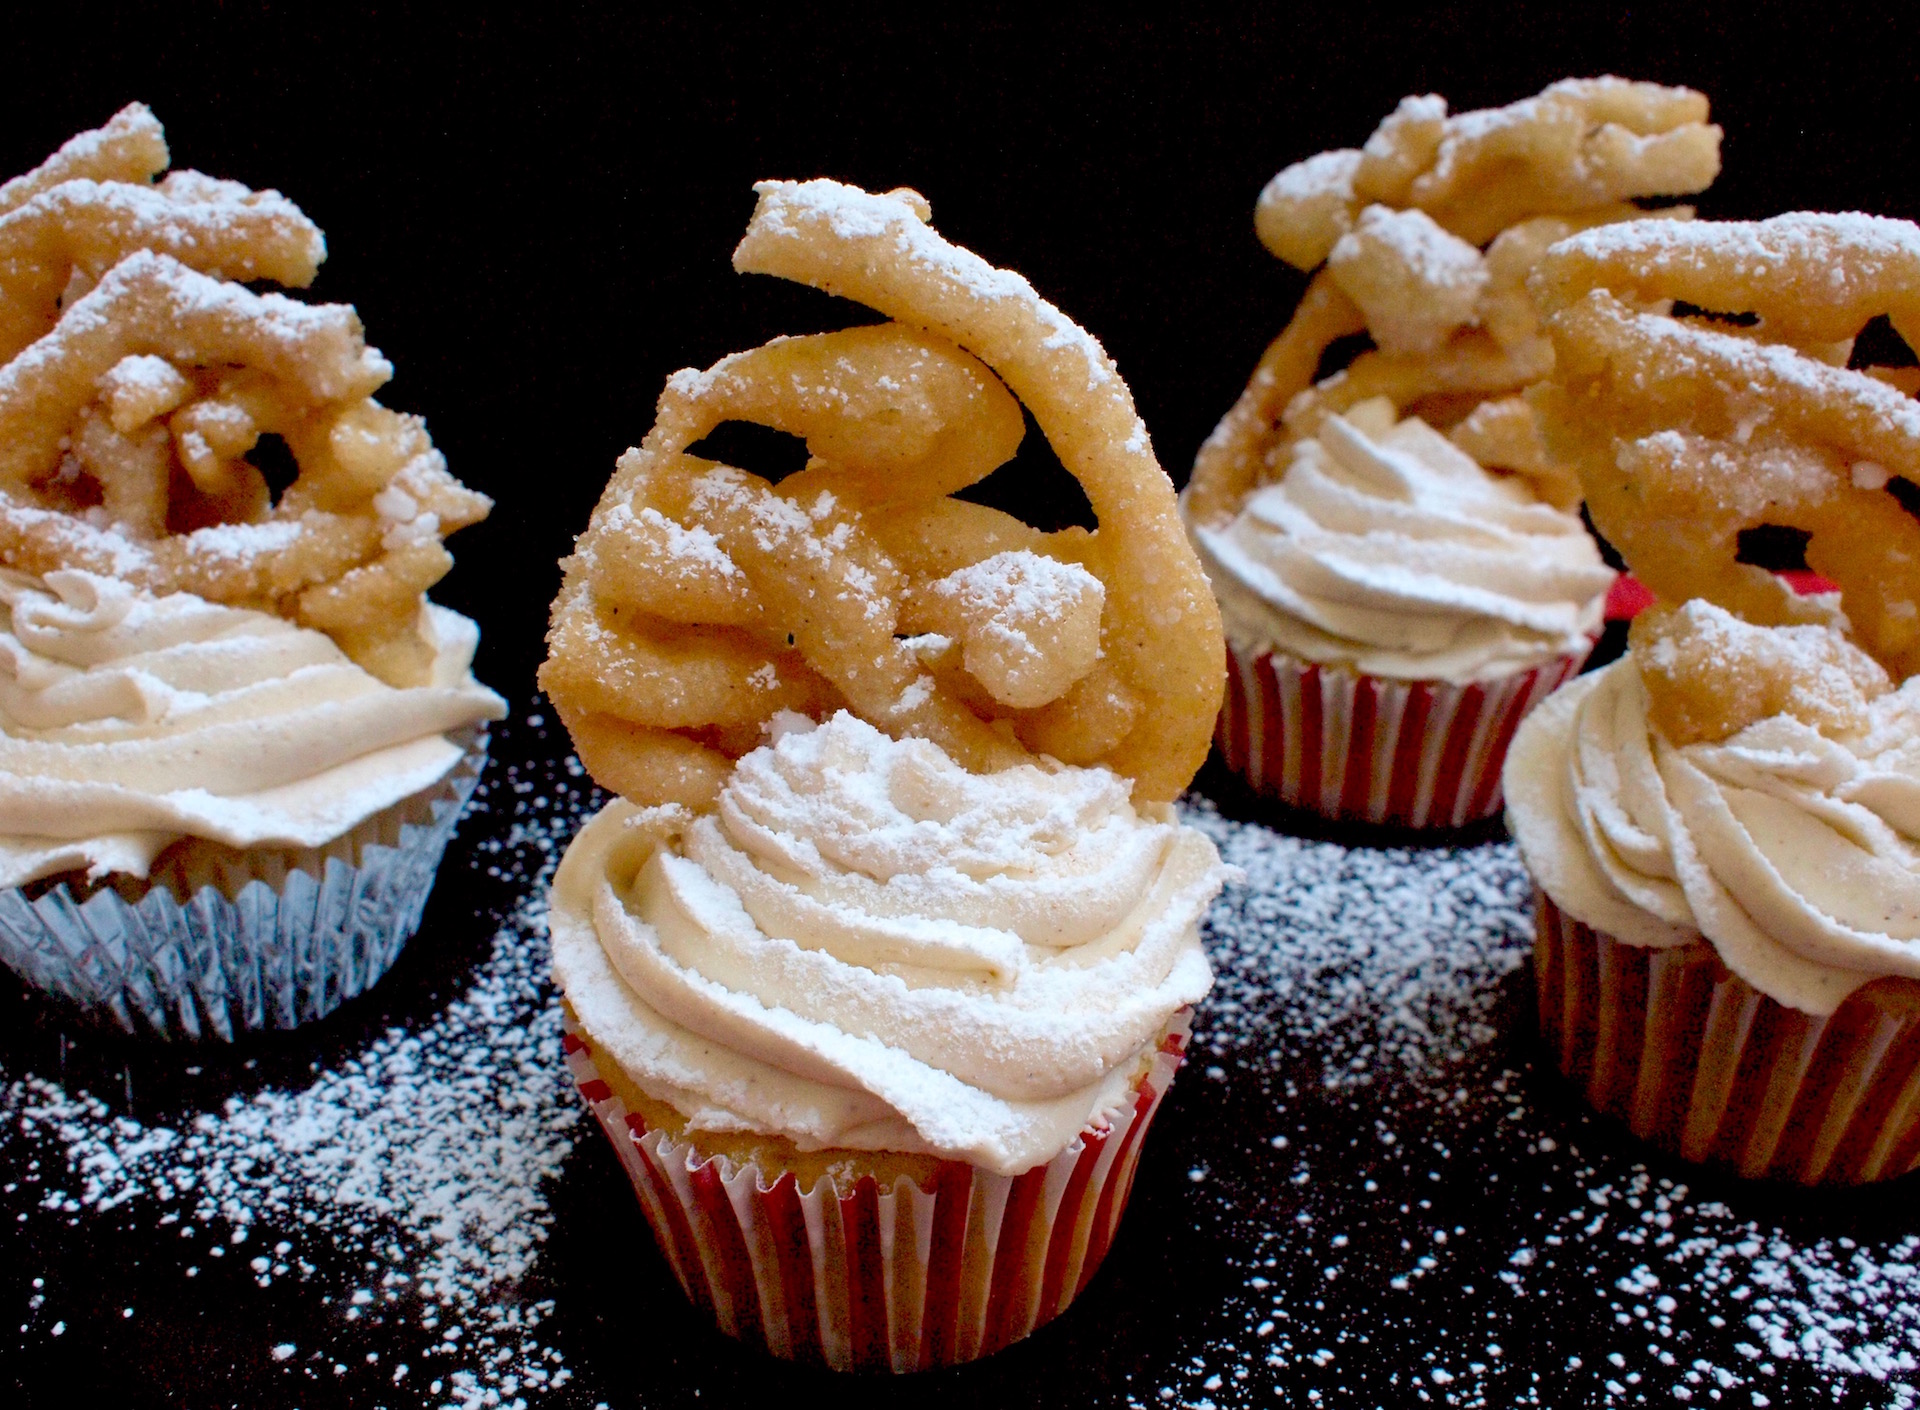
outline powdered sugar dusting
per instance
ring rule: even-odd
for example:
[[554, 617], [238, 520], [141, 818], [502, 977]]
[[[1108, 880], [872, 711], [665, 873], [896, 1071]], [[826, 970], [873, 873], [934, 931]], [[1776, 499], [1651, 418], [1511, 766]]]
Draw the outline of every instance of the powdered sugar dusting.
[[[1907, 1187], [1801, 1193], [1746, 1185], [1656, 1155], [1598, 1117], [1541, 1065], [1529, 1013], [1530, 884], [1509, 844], [1386, 851], [1302, 840], [1190, 801], [1181, 811], [1250, 876], [1215, 902], [1205, 935], [1219, 980], [1202, 1007], [1193, 1048], [1147, 1145], [1134, 1205], [1106, 1268], [1048, 1339], [964, 1373], [982, 1382], [1093, 1346], [1114, 1402], [1138, 1406], [1509, 1405], [1915, 1406], [1920, 1366], [1920, 1256]], [[564, 1283], [566, 1248], [540, 1241], [559, 1216], [552, 1171], [583, 1128], [559, 1067], [557, 1022], [532, 895], [586, 805], [581, 783], [546, 764], [494, 778], [497, 837], [474, 861], [521, 898], [460, 999], [414, 1033], [376, 1036], [355, 1059], [163, 1129], [123, 1117], [45, 1072], [0, 1078], [0, 1222], [44, 1250], [75, 1220], [178, 1242], [182, 1297], [198, 1297], [204, 1278], [255, 1260], [261, 1306], [285, 1309], [291, 1284], [327, 1339], [275, 1328], [241, 1351], [282, 1381], [275, 1404], [330, 1383], [364, 1404], [492, 1405], [692, 1402], [684, 1376], [711, 1377], [710, 1390], [793, 1386], [793, 1374], [703, 1332], [662, 1357], [628, 1357], [629, 1329], [580, 1334], [602, 1316]], [[677, 1296], [623, 1190], [588, 1222], [635, 1297]], [[80, 1329], [54, 1263], [18, 1271], [20, 1340], [35, 1349]], [[1092, 1322], [1118, 1288], [1126, 1298], [1127, 1338]], [[604, 1347], [606, 1362], [556, 1361], [561, 1342]], [[634, 1304], [676, 1333], [695, 1315]], [[615, 1193], [612, 1153], [580, 1151], [597, 1168]]]
[[742, 246], [757, 238], [802, 238], [805, 225], [822, 221], [842, 240], [887, 239], [900, 259], [922, 268], [974, 298], [995, 302], [1011, 300], [1027, 304], [1046, 330], [1043, 344], [1048, 350], [1075, 353], [1084, 362], [1088, 388], [1096, 389], [1117, 377], [1111, 358], [1094, 338], [1036, 292], [1022, 275], [995, 267], [971, 251], [949, 244], [930, 228], [906, 199], [892, 195], [876, 195], [831, 180], [802, 182], [765, 181], [753, 188], [762, 197]]
[[1087, 601], [1104, 602], [1104, 586], [1098, 578], [1079, 565], [1024, 550], [1002, 552], [958, 570], [933, 585], [934, 593], [955, 598], [970, 613], [996, 618], [1013, 625], [1022, 622], [1057, 622], [1080, 610]]
[[[1920, 266], [1920, 228], [1910, 222], [1858, 213], [1817, 213], [1797, 212], [1758, 222], [1681, 222], [1666, 220], [1629, 221], [1594, 227], [1569, 237], [1561, 247], [1587, 257], [1611, 262], [1626, 256], [1643, 261], [1651, 278], [1665, 262], [1711, 248], [1715, 263], [1730, 268], [1736, 275], [1756, 279], [1767, 277], [1769, 266], [1789, 257], [1820, 265], [1835, 294], [1889, 286], [1902, 272]], [[1847, 260], [1826, 258], [1837, 242], [1845, 242]]]
[[39, 193], [63, 181], [78, 178], [149, 179], [167, 166], [168, 153], [160, 123], [143, 103], [129, 103], [102, 128], [81, 132], [68, 140], [38, 168], [0, 184], [0, 212], [10, 212]]
[[0, 368], [0, 397], [19, 397], [19, 388], [37, 386], [79, 349], [109, 338], [126, 323], [126, 311], [153, 297], [171, 318], [189, 314], [226, 321], [291, 371], [321, 400], [336, 399], [357, 388], [375, 388], [391, 378], [392, 366], [375, 350], [361, 345], [358, 315], [346, 305], [305, 304], [275, 293], [255, 294], [244, 286], [207, 277], [164, 255], [140, 249], [115, 265], [91, 292], [67, 309], [56, 328]]
[[1272, 177], [1260, 196], [1262, 203], [1302, 203], [1319, 198], [1330, 198], [1345, 202], [1353, 199], [1353, 181], [1363, 155], [1358, 149], [1338, 149], [1319, 153], [1288, 166]]
[[1168, 1375], [1133, 1389], [1132, 1405], [1411, 1404], [1457, 1405], [1914, 1405], [1920, 1341], [1920, 1239], [1907, 1233], [1901, 1191], [1787, 1193], [1744, 1184], [1659, 1156], [1587, 1110], [1539, 1054], [1530, 1016], [1530, 883], [1509, 843], [1415, 851], [1352, 849], [1282, 836], [1200, 806], [1186, 812], [1250, 878], [1215, 904], [1208, 941], [1219, 979], [1203, 1010], [1184, 1077], [1187, 1130], [1238, 1130], [1236, 1156], [1193, 1165], [1191, 1226], [1227, 1266], [1221, 1287], [1238, 1333], [1182, 1345]]
[[[567, 1385], [573, 1374], [542, 1332], [555, 1303], [523, 1291], [554, 1217], [546, 1198], [583, 1114], [559, 1064], [559, 1018], [546, 972], [543, 883], [590, 798], [576, 761], [561, 776], [536, 782], [510, 769], [490, 782], [494, 805], [517, 819], [479, 847], [471, 865], [512, 882], [519, 894], [464, 993], [416, 1031], [390, 1030], [302, 1085], [271, 1086], [178, 1121], [152, 1126], [115, 1111], [113, 1103], [39, 1073], [0, 1074], [0, 1150], [22, 1141], [38, 1154], [28, 1184], [5, 1187], [22, 1220], [75, 1222], [111, 1211], [180, 1237], [182, 1276], [196, 1279], [207, 1259], [248, 1263], [263, 1291], [288, 1280], [311, 1288], [300, 1299], [332, 1307], [329, 1336], [341, 1346], [276, 1343], [270, 1354], [295, 1379], [339, 1376], [350, 1359], [380, 1398], [456, 1407], [511, 1406]], [[364, 1327], [383, 1325], [382, 1347], [415, 1343], [398, 1364], [346, 1353]], [[61, 1309], [37, 1319], [43, 1335]], [[361, 1270], [341, 1286], [339, 1268]], [[7, 1168], [28, 1164], [16, 1148]]]
[[[142, 247], [188, 257], [198, 245], [252, 230], [287, 247], [287, 252], [313, 266], [325, 259], [324, 238], [294, 203], [275, 190], [254, 191], [242, 184], [185, 170], [171, 173], [157, 186], [78, 179], [61, 183], [0, 218], [0, 247], [26, 243], [39, 227], [88, 220], [105, 223], [109, 228], [135, 236]], [[270, 260], [276, 251], [262, 250]]]
[[1342, 237], [1331, 258], [1337, 265], [1350, 250], [1356, 255], [1366, 242], [1377, 244], [1392, 254], [1414, 279], [1435, 290], [1461, 290], [1476, 294], [1488, 280], [1478, 249], [1442, 228], [1427, 213], [1417, 210], [1398, 211], [1375, 204], [1362, 211], [1354, 230]]
[[276, 520], [259, 523], [234, 523], [209, 526], [193, 531], [188, 537], [189, 552], [239, 562], [246, 562], [264, 553], [276, 552], [289, 548], [301, 535], [304, 526], [297, 520]]

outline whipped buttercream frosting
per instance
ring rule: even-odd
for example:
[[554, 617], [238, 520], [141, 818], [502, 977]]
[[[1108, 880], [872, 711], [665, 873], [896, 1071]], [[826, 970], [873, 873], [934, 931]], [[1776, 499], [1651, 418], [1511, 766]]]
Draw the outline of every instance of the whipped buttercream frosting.
[[318, 847], [449, 773], [464, 752], [445, 733], [505, 715], [504, 702], [469, 674], [478, 631], [468, 619], [433, 605], [426, 609], [437, 648], [430, 684], [405, 690], [388, 686], [349, 660], [327, 636], [264, 613], [214, 604], [187, 593], [155, 597], [116, 579], [80, 571], [56, 571], [41, 579], [0, 569], [0, 886], [65, 872], [146, 874], [161, 850], [188, 835], [237, 847]]
[[1757, 721], [1722, 741], [1673, 746], [1648, 719], [1648, 692], [1630, 655], [1562, 689], [1526, 718], [1510, 748], [1504, 779], [1509, 826], [1535, 879], [1562, 911], [1628, 944], [1662, 947], [1708, 938], [1730, 970], [1777, 1001], [1813, 1015], [1830, 1014], [1853, 989], [1880, 976], [1920, 977], [1920, 677], [1868, 703], [1865, 730], [1834, 739], [1786, 714]]
[[1525, 479], [1491, 473], [1416, 416], [1395, 421], [1391, 403], [1379, 398], [1327, 419], [1316, 436], [1297, 442], [1283, 478], [1253, 492], [1230, 524], [1190, 529], [1218, 597], [1228, 638], [1249, 656], [1274, 649], [1299, 659], [1391, 679], [1469, 682], [1511, 675], [1564, 655], [1584, 655], [1601, 626], [1605, 596], [1614, 578], [1578, 516], [1540, 501]]
[[614, 802], [576, 836], [554, 880], [551, 920], [556, 976], [593, 1040], [648, 1092], [688, 1117], [691, 1130], [785, 1136], [800, 1147], [932, 1153], [1013, 1175], [1055, 1157], [1094, 1119], [1119, 1107], [1177, 1011], [1198, 1001], [1212, 984], [1198, 923], [1229, 872], [1206, 837], [1176, 822], [1168, 806], [1134, 809], [1126, 780], [1105, 769], [1023, 766], [990, 775], [970, 775], [930, 741], [892, 739], [844, 711], [818, 727], [796, 715], [776, 719], [773, 742], [741, 758], [712, 815]]

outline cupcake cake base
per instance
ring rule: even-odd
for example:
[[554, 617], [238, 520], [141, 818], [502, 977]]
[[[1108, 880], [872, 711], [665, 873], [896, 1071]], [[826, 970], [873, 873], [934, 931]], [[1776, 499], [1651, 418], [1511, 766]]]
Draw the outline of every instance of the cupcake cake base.
[[806, 1191], [790, 1170], [771, 1180], [755, 1165], [701, 1152], [689, 1141], [652, 1126], [615, 1091], [621, 1075], [603, 1072], [569, 1008], [564, 1043], [571, 1077], [622, 1159], [661, 1251], [687, 1295], [729, 1335], [786, 1359], [844, 1370], [907, 1372], [975, 1360], [1024, 1337], [1059, 1314], [1091, 1279], [1105, 1256], [1127, 1202], [1144, 1136], [1184, 1054], [1191, 1011], [1178, 1013], [1126, 1105], [1099, 1118], [1054, 1159], [1013, 1178], [953, 1160], [930, 1160], [923, 1179], [819, 1176]]
[[1535, 968], [1542, 1036], [1562, 1073], [1579, 1086], [1596, 1109], [1623, 1120], [1636, 1135], [1691, 1161], [1729, 1166], [1743, 1176], [1816, 1184], [1859, 1183], [1892, 1178], [1920, 1166], [1920, 981], [1882, 978], [1856, 990], [1828, 1017], [1813, 1016], [1774, 1001], [1729, 971], [1706, 939], [1663, 950], [1625, 944], [1566, 915], [1543, 893], [1538, 893]]
[[466, 750], [452, 771], [433, 786], [388, 807], [320, 849], [236, 849], [188, 838], [161, 855], [149, 879], [109, 878], [93, 884], [69, 876], [0, 891], [0, 960], [33, 986], [131, 1034], [146, 1032], [169, 1038], [232, 1040], [246, 1031], [291, 1028], [323, 1017], [382, 978], [418, 927], [440, 860], [487, 761], [487, 733], [475, 727], [449, 735]]

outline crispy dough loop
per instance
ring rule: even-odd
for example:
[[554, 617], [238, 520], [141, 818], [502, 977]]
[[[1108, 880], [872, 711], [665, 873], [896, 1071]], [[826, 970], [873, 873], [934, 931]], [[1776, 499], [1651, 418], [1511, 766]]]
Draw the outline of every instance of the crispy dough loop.
[[[865, 517], [904, 512], [982, 479], [1016, 450], [1024, 428], [1018, 406], [986, 368], [950, 343], [895, 323], [773, 343], [669, 380], [647, 440], [623, 457], [569, 563], [540, 680], [566, 721], [601, 719], [582, 760], [604, 785], [664, 789], [626, 795], [650, 802], [708, 803], [724, 771], [687, 761], [735, 756], [758, 743], [758, 725], [782, 709], [819, 716], [844, 705], [888, 728], [933, 739], [972, 768], [991, 769], [1026, 758], [1025, 751], [972, 714], [895, 634], [906, 581], [865, 528]], [[803, 437], [813, 458], [808, 469], [775, 486], [756, 476], [686, 454], [688, 448], [725, 421], [750, 421]], [[638, 626], [638, 611], [658, 619], [653, 631]]]
[[1719, 314], [1757, 314], [1759, 337], [1796, 346], [1849, 343], [1874, 316], [1885, 315], [1911, 347], [1920, 347], [1920, 256], [1908, 222], [1855, 214], [1794, 213], [1758, 222], [1671, 223], [1640, 221], [1585, 233], [1559, 243], [1540, 264], [1530, 283], [1535, 299], [1547, 314], [1566, 308], [1597, 287], [1638, 308], [1678, 299]]
[[1366, 331], [1364, 315], [1324, 270], [1314, 276], [1286, 328], [1266, 349], [1244, 391], [1200, 448], [1185, 497], [1186, 511], [1200, 524], [1218, 524], [1230, 519], [1250, 492], [1276, 471], [1275, 452], [1285, 441], [1282, 418], [1290, 405], [1311, 387], [1324, 354], [1337, 339]]
[[[1555, 247], [1534, 278], [1559, 358], [1555, 380], [1529, 393], [1554, 456], [1577, 468], [1594, 522], [1659, 599], [1672, 607], [1700, 598], [1759, 628], [1819, 625], [1842, 630], [1897, 681], [1920, 669], [1920, 524], [1892, 491], [1920, 481], [1920, 407], [1887, 380], [1831, 364], [1831, 340], [1848, 341], [1872, 316], [1908, 312], [1920, 287], [1920, 227], [1867, 217], [1794, 215], [1754, 224], [1618, 229], [1576, 237]], [[1802, 530], [1808, 566], [1839, 584], [1841, 618], [1821, 599], [1797, 597], [1771, 573], [1738, 561], [1741, 532], [1762, 525]], [[1755, 328], [1720, 328], [1639, 308], [1675, 297], [1721, 313], [1758, 313]], [[1704, 707], [1656, 700], [1674, 718], [1711, 715]], [[1797, 667], [1808, 683], [1821, 667], [1809, 656]], [[1628, 300], [1593, 282], [1619, 279]], [[1681, 690], [1654, 672], [1651, 691]]]
[[902, 322], [940, 334], [980, 357], [1030, 409], [1063, 466], [1080, 482], [1099, 525], [1096, 574], [1105, 586], [1102, 649], [1118, 686], [1134, 695], [1138, 712], [1130, 731], [1097, 761], [1135, 779], [1137, 797], [1156, 801], [1178, 795], [1204, 760], [1224, 686], [1218, 607], [1182, 531], [1171, 484], [1160, 468], [1126, 385], [1099, 344], [1033, 290], [1026, 281], [942, 240], [908, 204], [827, 181], [760, 184], [760, 203], [734, 258], [736, 270], [780, 275], [856, 300]]
[[[710, 805], [731, 760], [759, 742], [758, 724], [784, 708], [819, 717], [844, 706], [894, 735], [930, 738], [975, 772], [1032, 761], [1036, 752], [1133, 773], [1143, 798], [1172, 797], [1202, 759], [1220, 690], [1218, 614], [1174, 520], [1172, 496], [1117, 375], [1093, 342], [1016, 278], [948, 245], [928, 228], [926, 203], [910, 191], [877, 196], [829, 182], [767, 184], [735, 266], [782, 275], [856, 298], [899, 321], [807, 338], [784, 339], [668, 380], [652, 431], [621, 460], [567, 568], [540, 677], [597, 780], [636, 801]], [[1023, 435], [1023, 415], [1008, 386], [1023, 397], [1087, 492], [1103, 527], [1044, 534], [1001, 512], [951, 497], [1011, 459]], [[805, 438], [811, 461], [777, 484], [689, 453], [703, 436], [727, 420], [751, 421]]]
[[1693, 90], [1605, 77], [1559, 81], [1533, 97], [1499, 108], [1451, 115], [1438, 95], [1409, 96], [1380, 125], [1363, 149], [1324, 152], [1285, 169], [1269, 182], [1256, 205], [1256, 229], [1269, 250], [1304, 271], [1321, 264], [1369, 204], [1424, 211], [1450, 232], [1475, 245], [1484, 245], [1502, 230], [1532, 215], [1569, 214], [1637, 198], [1688, 194], [1705, 189], [1718, 174], [1721, 129], [1707, 122], [1708, 101]]
[[[1438, 95], [1408, 96], [1360, 148], [1323, 153], [1287, 168], [1270, 180], [1255, 208], [1256, 232], [1272, 253], [1306, 271], [1320, 264], [1285, 332], [1268, 348], [1243, 395], [1199, 451], [1183, 505], [1194, 522], [1217, 526], [1229, 521], [1252, 490], [1284, 474], [1294, 442], [1316, 433], [1324, 418], [1380, 396], [1444, 429], [1467, 420], [1482, 401], [1510, 398], [1551, 371], [1553, 353], [1526, 278], [1550, 245], [1581, 229], [1652, 216], [1690, 220], [1690, 207], [1643, 213], [1631, 199], [1701, 190], [1718, 174], [1720, 129], [1707, 123], [1707, 100], [1691, 90], [1601, 78], [1558, 82], [1536, 96], [1502, 108], [1450, 116]], [[1316, 384], [1321, 362], [1335, 341], [1364, 331], [1375, 345]]]

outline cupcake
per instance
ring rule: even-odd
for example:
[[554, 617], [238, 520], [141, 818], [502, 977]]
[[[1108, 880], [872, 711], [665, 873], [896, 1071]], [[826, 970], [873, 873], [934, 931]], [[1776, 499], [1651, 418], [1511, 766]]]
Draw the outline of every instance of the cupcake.
[[1200, 450], [1182, 503], [1228, 620], [1229, 684], [1217, 740], [1228, 765], [1259, 792], [1324, 816], [1416, 828], [1460, 826], [1498, 813], [1503, 752], [1523, 714], [1581, 666], [1597, 636], [1610, 577], [1576, 517], [1580, 490], [1543, 448], [1524, 391], [1553, 370], [1553, 351], [1527, 288], [1528, 272], [1555, 239], [1643, 215], [1632, 199], [1704, 190], [1718, 172], [1720, 130], [1707, 122], [1707, 100], [1690, 90], [1606, 78], [1564, 81], [1506, 108], [1449, 116], [1442, 98], [1407, 97], [1361, 149], [1326, 152], [1282, 170], [1260, 195], [1255, 228], [1272, 253], [1313, 275], [1291, 322], [1263, 356], [1246, 390]]
[[325, 251], [320, 232], [285, 198], [189, 172], [171, 172], [159, 124], [137, 104], [0, 189], [0, 243], [17, 250], [0, 313], [0, 671], [0, 958], [31, 985], [128, 1030], [191, 1038], [297, 1024], [321, 1016], [378, 980], [417, 925], [441, 855], [485, 761], [485, 726], [505, 705], [469, 674], [478, 629], [423, 596], [451, 565], [440, 538], [485, 514], [489, 503], [451, 478], [420, 423], [371, 400], [392, 369], [363, 339], [352, 309], [254, 293], [233, 279], [308, 283]]
[[1521, 477], [1492, 474], [1416, 416], [1399, 419], [1382, 397], [1325, 419], [1316, 435], [1295, 443], [1284, 477], [1255, 491], [1225, 527], [1191, 529], [1222, 609], [1230, 674], [1216, 739], [1227, 764], [1260, 793], [1326, 816], [1414, 827], [1461, 826], [1500, 810], [1499, 770], [1514, 729], [1530, 709], [1579, 671], [1598, 636], [1612, 573], [1577, 515], [1542, 501]]
[[[980, 1358], [1050, 1321], [1089, 1283], [1114, 1238], [1148, 1127], [1182, 1056], [1192, 1009], [1212, 983], [1198, 928], [1228, 869], [1170, 805], [1204, 756], [1219, 693], [1219, 620], [1130, 397], [1104, 351], [1024, 282], [935, 235], [923, 198], [819, 182], [767, 184], [735, 263], [854, 296], [897, 321], [773, 344], [670, 379], [652, 432], [620, 465], [568, 564], [541, 677], [593, 777], [619, 794], [570, 844], [552, 887], [551, 928], [572, 1076], [620, 1155], [663, 1255], [690, 1298], [731, 1335], [784, 1357], [841, 1369], [917, 1370]], [[1099, 528], [1044, 535], [1006, 514], [950, 497], [1011, 458], [1022, 433], [1020, 396], [1094, 504]], [[813, 460], [778, 485], [686, 452], [722, 419], [750, 419], [806, 437]]]
[[[1920, 227], [1859, 217], [1787, 216], [1754, 225], [1616, 229], [1571, 240], [1548, 255], [1535, 286], [1552, 315], [1561, 370], [1538, 396], [1550, 443], [1579, 471], [1595, 521], [1656, 599], [1633, 623], [1627, 656], [1553, 697], [1521, 725], [1505, 769], [1509, 827], [1538, 886], [1536, 965], [1542, 1033], [1556, 1063], [1596, 1107], [1682, 1158], [1807, 1185], [1888, 1179], [1920, 1166], [1920, 602], [1920, 530], [1896, 489], [1920, 468], [1920, 423], [1894, 369], [1849, 370], [1827, 347], [1897, 299], [1883, 284], [1889, 251], [1920, 262]], [[1797, 534], [1828, 592], [1809, 594], [1742, 559], [1741, 536], [1760, 527]], [[1757, 315], [1758, 338], [1642, 309], [1665, 298]], [[1805, 288], [1832, 292], [1806, 305]]]

